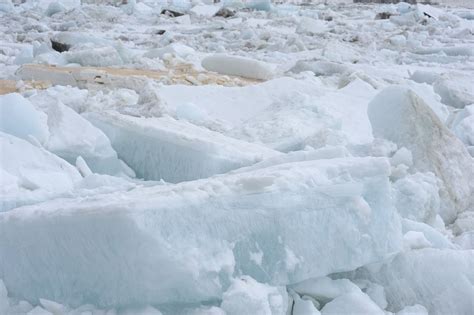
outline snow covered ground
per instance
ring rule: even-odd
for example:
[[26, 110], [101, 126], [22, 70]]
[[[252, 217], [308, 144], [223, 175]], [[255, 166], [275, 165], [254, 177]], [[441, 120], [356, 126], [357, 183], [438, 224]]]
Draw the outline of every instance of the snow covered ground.
[[474, 4], [468, 0], [441, 0], [436, 4], [355, 4], [350, 1], [305, 1], [223, 0], [216, 4], [211, 0], [178, 1], [150, 0], [30, 0], [22, 1], [0, 0], [0, 315], [38, 315], [279, 314], [284, 315], [401, 314], [470, 315], [474, 312]]

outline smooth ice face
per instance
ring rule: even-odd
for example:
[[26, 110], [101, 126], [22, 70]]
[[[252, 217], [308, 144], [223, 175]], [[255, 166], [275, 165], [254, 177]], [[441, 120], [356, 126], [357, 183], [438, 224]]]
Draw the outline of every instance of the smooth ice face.
[[0, 212], [5, 211], [23, 205], [45, 200], [59, 195], [73, 189], [75, 184], [82, 178], [78, 171], [71, 165], [57, 156], [22, 139], [0, 132], [0, 208]]
[[45, 114], [38, 110], [26, 99], [18, 93], [13, 93], [0, 96], [0, 131], [11, 134], [12, 135], [27, 140], [31, 137], [42, 143], [48, 140], [49, 134], [48, 127], [46, 122], [47, 118]]
[[398, 311], [409, 305], [420, 304], [427, 308], [430, 314], [438, 315], [453, 314], [472, 314], [472, 299], [474, 279], [474, 250], [457, 250], [421, 249], [398, 254], [395, 258], [379, 266], [361, 268], [356, 273], [355, 278], [368, 279], [385, 287], [388, 303], [388, 310], [394, 312]]
[[368, 114], [372, 127], [374, 136], [395, 142], [400, 147], [406, 147], [412, 152], [414, 165], [416, 170], [433, 172], [442, 182], [440, 189], [441, 204], [440, 215], [449, 223], [455, 220], [457, 212], [474, 209], [474, 164], [473, 160], [462, 143], [456, 137], [438, 118], [430, 108], [411, 90], [404, 87], [395, 86], [387, 88], [378, 94], [368, 106]]
[[232, 274], [246, 274], [260, 282], [283, 285], [340, 271], [349, 271], [365, 264], [383, 259], [386, 255], [401, 250], [401, 223], [391, 200], [389, 179], [390, 166], [386, 158], [346, 158], [288, 163], [246, 172], [179, 184], [136, 189], [129, 192], [103, 195], [82, 202], [59, 200], [14, 210], [0, 216], [0, 258], [0, 274], [13, 296], [35, 301], [40, 297], [72, 305], [89, 303], [100, 306], [140, 305], [168, 303], [186, 303], [220, 299]]
[[202, 178], [221, 173], [252, 164], [266, 158], [279, 155], [280, 153], [265, 147], [240, 141], [209, 130], [191, 124], [184, 121], [178, 121], [171, 118], [141, 118], [122, 115], [115, 112], [90, 113], [85, 116], [107, 135], [121, 158], [133, 169], [139, 178], [158, 180], [162, 179], [168, 182], [178, 182]]

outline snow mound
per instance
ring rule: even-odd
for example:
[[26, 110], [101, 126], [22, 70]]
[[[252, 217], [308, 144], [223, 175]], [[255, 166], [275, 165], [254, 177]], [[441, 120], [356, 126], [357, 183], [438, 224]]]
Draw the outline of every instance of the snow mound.
[[387, 159], [366, 157], [311, 161], [283, 164], [247, 173], [220, 176], [198, 181], [136, 189], [131, 191], [98, 196], [78, 202], [74, 200], [59, 200], [13, 210], [0, 215], [0, 228], [3, 236], [0, 240], [0, 273], [12, 296], [34, 302], [40, 297], [75, 306], [87, 303], [103, 307], [111, 306], [156, 305], [163, 303], [189, 303], [220, 299], [234, 273], [248, 275], [260, 282], [283, 285], [344, 270], [348, 271], [371, 262], [379, 261], [391, 253], [401, 250], [401, 223], [391, 201], [389, 178], [390, 167]]
[[474, 208], [474, 166], [474, 162], [464, 146], [456, 137], [438, 118], [425, 102], [409, 88], [394, 86], [387, 88], [378, 94], [371, 102], [368, 107], [368, 115], [371, 123], [374, 136], [392, 141], [400, 147], [406, 147], [412, 152], [415, 169], [426, 172], [433, 172], [442, 182], [440, 189], [441, 205], [440, 214], [447, 223], [454, 221], [457, 213]]
[[120, 157], [133, 169], [140, 178], [177, 182], [207, 177], [225, 172], [255, 163], [263, 159], [278, 155], [279, 153], [265, 147], [240, 141], [206, 129], [195, 126], [185, 121], [179, 121], [168, 117], [158, 118], [141, 118], [123, 115], [113, 112], [104, 113], [89, 113], [84, 116], [106, 134]]
[[221, 54], [216, 54], [207, 57], [202, 60], [202, 65], [206, 70], [216, 72], [220, 74], [240, 76], [251, 79], [262, 80], [267, 80], [273, 77], [275, 73], [275, 68], [273, 65], [260, 61], [244, 57]]

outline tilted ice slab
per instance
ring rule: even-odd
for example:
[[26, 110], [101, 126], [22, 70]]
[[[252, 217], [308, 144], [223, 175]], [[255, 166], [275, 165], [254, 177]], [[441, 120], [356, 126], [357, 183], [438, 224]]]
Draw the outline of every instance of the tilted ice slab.
[[340, 271], [348, 271], [368, 263], [381, 260], [388, 254], [401, 250], [401, 223], [390, 196], [389, 163], [385, 158], [364, 157], [309, 161], [282, 164], [245, 173], [216, 176], [212, 178], [178, 184], [136, 189], [128, 192], [103, 195], [86, 200], [60, 200], [16, 209], [0, 215], [0, 275], [12, 296], [35, 302], [40, 297], [74, 306], [89, 303], [100, 306], [142, 305], [168, 303], [187, 303], [218, 299], [229, 285], [229, 279], [232, 274], [250, 275], [258, 281], [275, 285], [283, 285]]
[[90, 113], [85, 116], [106, 134], [119, 155], [136, 173], [138, 177], [156, 180], [162, 179], [169, 182], [177, 182], [202, 178], [221, 173], [252, 164], [266, 158], [281, 154], [265, 147], [230, 138], [220, 134], [191, 124], [185, 121], [179, 121], [168, 117], [160, 118], [143, 118], [124, 115], [114, 112]]
[[117, 154], [113, 149], [109, 140], [102, 131], [95, 127], [88, 121], [58, 100], [44, 93], [39, 93], [27, 99], [17, 93], [11, 93], [0, 97], [0, 130], [11, 135], [27, 140], [33, 139], [49, 151], [64, 159], [74, 165], [79, 155], [83, 158], [94, 172], [105, 174], [118, 175], [126, 174], [132, 176], [133, 172], [121, 161], [117, 158]]
[[395, 86], [387, 88], [378, 94], [368, 106], [368, 114], [375, 137], [387, 139], [394, 142], [400, 147], [406, 147], [412, 152], [413, 156], [414, 167], [419, 170], [432, 172], [441, 179], [443, 184], [440, 188], [441, 206], [440, 214], [444, 220], [450, 222], [454, 221], [457, 213], [468, 210], [474, 211], [474, 162], [463, 144], [439, 119], [436, 115], [422, 99], [409, 88]]
[[5, 211], [23, 205], [41, 201], [57, 196], [73, 189], [76, 183], [80, 181], [82, 178], [78, 171], [71, 165], [57, 156], [22, 139], [18, 138], [6, 133], [0, 132], [0, 212]]

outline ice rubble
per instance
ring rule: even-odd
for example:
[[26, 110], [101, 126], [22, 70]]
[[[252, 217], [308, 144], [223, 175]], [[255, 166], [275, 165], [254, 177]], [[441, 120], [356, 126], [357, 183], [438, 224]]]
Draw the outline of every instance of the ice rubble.
[[[60, 197], [69, 197], [18, 209], [0, 215], [0, 278], [5, 276], [10, 295], [0, 283], [0, 314], [106, 313], [93, 305], [78, 305], [89, 302], [116, 307], [133, 304], [129, 309], [110, 310], [108, 314], [160, 314], [159, 310], [143, 304], [170, 301], [180, 305], [181, 314], [284, 314], [287, 306], [290, 314], [372, 313], [421, 314], [472, 313], [472, 281], [474, 218], [472, 210], [472, 163], [462, 146], [442, 124], [446, 124], [474, 156], [472, 136], [472, 96], [469, 72], [472, 67], [472, 27], [457, 8], [441, 12], [429, 7], [400, 4], [380, 7], [394, 13], [390, 20], [374, 21], [373, 6], [333, 6], [333, 1], [303, 10], [289, 5], [269, 7], [269, 1], [258, 1], [267, 12], [245, 11], [243, 1], [225, 1], [224, 6], [235, 4], [236, 17], [210, 19], [219, 6], [194, 1], [181, 6], [185, 18], [156, 17], [162, 6], [149, 0], [116, 8], [96, 6], [107, 1], [86, 1], [94, 4], [64, 8], [66, 1], [31, 1], [13, 6], [6, 0], [0, 2], [2, 12], [0, 62], [2, 79], [14, 73], [17, 65], [29, 62], [63, 65], [73, 61], [83, 65], [122, 65], [128, 68], [179, 66], [184, 60], [199, 68], [214, 57], [214, 71], [260, 79], [274, 78], [286, 71], [291, 78], [278, 78], [261, 84], [238, 88], [211, 86], [153, 86], [153, 92], [164, 101], [150, 109], [136, 100], [137, 94], [115, 91], [80, 97], [78, 91], [63, 87], [72, 94], [50, 94], [52, 98], [26, 91], [24, 100], [16, 94], [15, 107], [2, 107], [2, 151], [20, 167], [1, 171], [3, 205], [10, 208]], [[174, 182], [204, 177], [232, 170], [229, 174], [176, 185], [101, 175], [88, 153], [118, 160], [106, 136], [82, 118], [101, 123], [122, 153], [143, 173]], [[369, 102], [384, 86], [401, 83], [418, 95], [423, 102], [406, 89], [383, 91], [366, 110]], [[73, 75], [59, 77], [47, 72], [43, 78], [66, 84], [79, 84]], [[49, 36], [70, 46], [66, 53], [50, 51]], [[374, 261], [353, 273], [306, 280], [336, 272], [347, 271]], [[178, 314], [169, 304], [158, 306], [164, 314]], [[47, 300], [43, 296], [73, 305], [76, 309]], [[234, 68], [221, 61], [236, 61], [241, 67]], [[155, 116], [159, 118], [130, 117], [125, 114]], [[104, 109], [116, 109], [122, 113], [103, 113]], [[214, 53], [226, 53], [218, 63]], [[96, 111], [80, 116], [67, 108], [81, 112]], [[434, 18], [423, 18], [423, 11], [429, 12]], [[197, 302], [184, 307], [179, 301]], [[80, 33], [92, 27], [99, 31]], [[218, 169], [209, 167], [217, 159]], [[33, 302], [18, 301], [21, 296]]]
[[368, 113], [372, 126], [374, 136], [387, 139], [407, 148], [412, 152], [413, 156], [414, 167], [420, 171], [427, 171], [432, 172], [442, 181], [440, 189], [441, 203], [440, 213], [444, 220], [450, 223], [455, 219], [457, 213], [468, 210], [472, 211], [474, 207], [474, 173], [473, 160], [462, 143], [452, 133], [436, 116], [432, 110], [426, 105], [422, 99], [409, 89], [395, 86], [387, 88], [378, 94], [369, 104]]
[[400, 253], [391, 260], [381, 265], [368, 266], [360, 269], [355, 272], [354, 278], [368, 279], [383, 286], [387, 295], [388, 305], [388, 311], [400, 311], [403, 307], [415, 304], [421, 304], [428, 309], [429, 314], [439, 315], [450, 314], [470, 314], [472, 310], [472, 300], [474, 277], [474, 271], [472, 267], [474, 263], [474, 250], [455, 250], [421, 249]]
[[[219, 298], [232, 273], [249, 275], [257, 280], [281, 285], [344, 270], [349, 270], [384, 257], [401, 249], [401, 228], [400, 221], [391, 201], [388, 177], [390, 168], [386, 159], [369, 157], [322, 160], [282, 164], [249, 172], [215, 177], [210, 179], [167, 186], [136, 189], [127, 193], [105, 195], [81, 202], [62, 200], [16, 209], [0, 215], [0, 226], [4, 236], [0, 241], [0, 256], [9, 258], [0, 261], [0, 274], [13, 296], [34, 302], [41, 297], [73, 305], [89, 303], [101, 306], [197, 302]], [[255, 260], [254, 252], [263, 252], [261, 261]], [[32, 246], [17, 246], [13, 239]]]
[[266, 158], [280, 154], [265, 147], [240, 141], [206, 129], [198, 127], [185, 121], [176, 120], [169, 117], [153, 118], [134, 117], [111, 111], [103, 113], [88, 113], [84, 116], [106, 134], [119, 155], [136, 173], [138, 177], [146, 179], [163, 180], [173, 183], [207, 177], [216, 174], [224, 173], [234, 169], [254, 163]]

